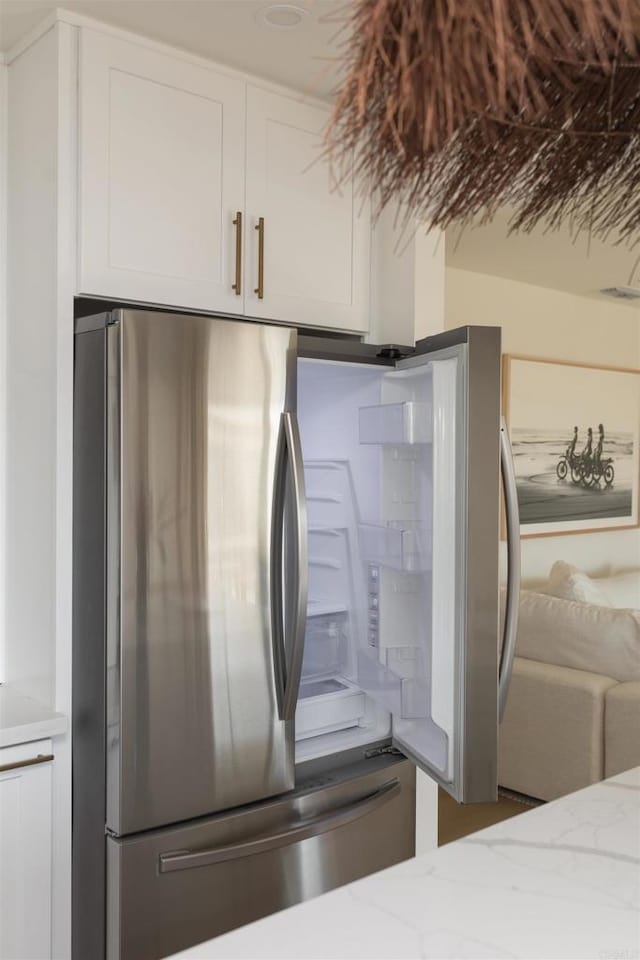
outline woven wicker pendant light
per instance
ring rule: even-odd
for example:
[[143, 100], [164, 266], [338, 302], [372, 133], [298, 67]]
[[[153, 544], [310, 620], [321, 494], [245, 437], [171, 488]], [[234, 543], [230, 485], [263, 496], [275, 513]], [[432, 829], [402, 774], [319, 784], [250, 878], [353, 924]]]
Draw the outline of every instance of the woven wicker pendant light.
[[455, 221], [488, 220], [502, 204], [515, 208], [513, 227], [529, 230], [541, 221], [555, 226], [569, 219], [574, 230], [588, 229], [598, 236], [634, 243], [640, 238], [640, 0], [355, 0], [350, 16], [345, 53], [346, 71], [327, 133], [328, 150], [338, 165], [355, 157], [357, 170], [384, 205], [393, 198], [406, 202], [412, 213], [428, 218], [434, 226], [446, 227]]

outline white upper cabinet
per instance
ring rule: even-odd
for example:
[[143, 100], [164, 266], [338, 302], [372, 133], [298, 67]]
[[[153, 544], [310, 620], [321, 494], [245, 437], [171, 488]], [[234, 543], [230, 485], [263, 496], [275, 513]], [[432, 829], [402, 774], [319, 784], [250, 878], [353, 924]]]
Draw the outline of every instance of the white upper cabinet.
[[[249, 85], [247, 91], [246, 263], [247, 267], [246, 313], [261, 318], [274, 318], [301, 325], [319, 325], [363, 332], [368, 328], [370, 224], [367, 205], [357, 198], [351, 182], [337, 187], [331, 182], [329, 165], [322, 157], [322, 135], [329, 115], [325, 110]], [[263, 222], [263, 266], [260, 270], [260, 217]], [[258, 291], [260, 271], [262, 276], [262, 289]]]
[[244, 206], [245, 88], [244, 81], [106, 34], [82, 29], [80, 45], [80, 180], [79, 293], [200, 309], [242, 313], [242, 297], [233, 290], [236, 258], [234, 217]]
[[269, 319], [364, 333], [369, 327], [370, 226], [368, 205], [355, 196], [350, 181], [337, 189], [330, 181], [329, 165], [322, 157], [322, 135], [328, 116], [326, 109], [247, 84], [242, 76], [218, 71], [167, 51], [83, 27], [80, 31], [79, 84], [79, 294]]

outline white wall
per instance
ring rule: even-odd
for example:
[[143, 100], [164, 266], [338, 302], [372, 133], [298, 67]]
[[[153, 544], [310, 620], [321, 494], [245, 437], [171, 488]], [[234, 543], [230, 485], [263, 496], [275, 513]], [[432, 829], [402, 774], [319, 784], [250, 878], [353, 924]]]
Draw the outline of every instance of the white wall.
[[[446, 268], [445, 324], [447, 328], [470, 324], [501, 325], [503, 352], [607, 365], [640, 367], [640, 310], [608, 300], [576, 296], [558, 291], [465, 270]], [[544, 580], [554, 559], [564, 559], [591, 573], [606, 573], [609, 567], [640, 566], [640, 532], [634, 529], [599, 533], [522, 539], [523, 578], [527, 581]]]
[[[414, 306], [413, 327], [415, 340], [442, 332], [445, 328], [445, 234], [438, 230], [428, 231], [421, 225], [416, 231], [412, 256], [414, 267]], [[416, 783], [416, 854], [420, 855], [436, 847], [438, 840], [438, 789], [436, 783], [418, 769]]]
[[[75, 164], [76, 29], [59, 22], [11, 61], [8, 79], [7, 255], [6, 418], [6, 679], [19, 690], [71, 717], [71, 605], [73, 314], [75, 227]], [[70, 951], [71, 835], [71, 731], [55, 740], [55, 761], [53, 765], [52, 956], [57, 960], [67, 960]]]
[[8, 679], [26, 694], [53, 708], [55, 700], [55, 536], [56, 390], [56, 334], [54, 316], [56, 277], [55, 248], [56, 220], [57, 86], [57, 51], [55, 33], [51, 31], [10, 65], [9, 81], [8, 222], [11, 240], [7, 252], [8, 292], [7, 317], [7, 351], [11, 361], [7, 369], [7, 604], [7, 634], [6, 665]]
[[6, 425], [6, 268], [7, 176], [7, 91], [8, 69], [4, 63], [0, 63], [0, 683], [6, 679], [5, 648], [5, 503]]
[[410, 224], [396, 207], [388, 206], [375, 223], [372, 242], [371, 285], [371, 317], [370, 332], [366, 339], [373, 343], [392, 343], [400, 345], [412, 345], [417, 340], [444, 330], [445, 264], [445, 234], [439, 230], [430, 230], [422, 224]]

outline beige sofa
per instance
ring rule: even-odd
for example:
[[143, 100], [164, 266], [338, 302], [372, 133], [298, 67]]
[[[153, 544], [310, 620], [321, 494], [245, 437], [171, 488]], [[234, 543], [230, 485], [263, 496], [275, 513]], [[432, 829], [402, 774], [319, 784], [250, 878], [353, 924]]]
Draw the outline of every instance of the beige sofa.
[[640, 612], [568, 600], [540, 593], [524, 592], [521, 596], [519, 628], [513, 674], [504, 718], [500, 728], [498, 778], [503, 787], [547, 801], [640, 764]]

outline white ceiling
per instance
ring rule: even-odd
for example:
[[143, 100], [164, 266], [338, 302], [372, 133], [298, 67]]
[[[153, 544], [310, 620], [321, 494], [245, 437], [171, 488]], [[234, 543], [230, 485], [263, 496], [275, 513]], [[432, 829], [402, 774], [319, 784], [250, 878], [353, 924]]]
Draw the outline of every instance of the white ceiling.
[[61, 7], [158, 40], [316, 96], [328, 97], [335, 86], [338, 70], [335, 60], [339, 54], [339, 42], [336, 37], [341, 27], [339, 20], [344, 16], [345, 0], [289, 0], [309, 13], [296, 29], [278, 29], [262, 26], [256, 21], [256, 14], [273, 2], [249, 0], [69, 0], [57, 3], [46, 0], [0, 0], [0, 50], [6, 51], [56, 8]]
[[[530, 234], [508, 235], [509, 212], [504, 210], [487, 226], [469, 228], [462, 232], [452, 229], [447, 232], [446, 258], [448, 266], [499, 276], [518, 281], [565, 291], [575, 294], [600, 297], [599, 290], [610, 286], [632, 286], [640, 288], [640, 244], [633, 250], [591, 239], [584, 233], [573, 239], [568, 228], [557, 231], [546, 231], [541, 228]], [[632, 308], [640, 309], [640, 301], [617, 301]]]

